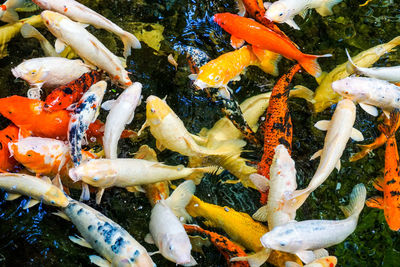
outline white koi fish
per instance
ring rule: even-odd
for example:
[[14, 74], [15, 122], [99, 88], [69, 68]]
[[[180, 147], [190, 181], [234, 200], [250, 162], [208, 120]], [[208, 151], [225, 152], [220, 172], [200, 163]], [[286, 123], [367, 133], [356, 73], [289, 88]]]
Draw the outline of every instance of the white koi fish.
[[55, 45], [56, 52], [60, 52], [65, 48], [65, 44], [69, 45], [78, 55], [88, 63], [94, 65], [108, 73], [114, 81], [118, 82], [122, 87], [126, 88], [132, 84], [127, 72], [124, 68], [121, 60], [105, 47], [99, 40], [80, 25], [67, 17], [58, 13], [50, 11], [43, 11], [41, 15], [44, 22], [52, 34], [58, 38]]
[[23, 208], [26, 209], [31, 207], [37, 204], [41, 201], [46, 204], [61, 207], [66, 207], [69, 203], [68, 199], [64, 194], [59, 188], [52, 184], [49, 178], [45, 177], [40, 178], [24, 174], [8, 173], [0, 173], [0, 187], [8, 192], [7, 200], [14, 200], [18, 198], [22, 195], [28, 196], [32, 198]]
[[68, 139], [70, 147], [70, 153], [73, 164], [77, 166], [81, 163], [82, 159], [82, 142], [85, 136], [85, 134], [90, 124], [94, 122], [99, 114], [100, 107], [107, 85], [106, 81], [101, 81], [91, 86], [89, 90], [83, 95], [81, 99], [77, 104], [73, 114], [71, 116], [68, 127]]
[[152, 210], [151, 215], [149, 228], [151, 233], [147, 235], [145, 240], [149, 243], [153, 243], [158, 247], [161, 254], [167, 259], [178, 264], [186, 266], [192, 266], [198, 264], [191, 255], [191, 251], [192, 247], [188, 236], [181, 222], [176, 216], [182, 216], [183, 221], [188, 218], [190, 218], [185, 209], [186, 206], [190, 201], [195, 190], [195, 186], [194, 182], [189, 180], [182, 183], [176, 189], [166, 200], [161, 200], [155, 204]]
[[99, 212], [88, 206], [70, 198], [70, 203], [63, 211], [56, 214], [63, 218], [71, 221], [76, 227], [83, 237], [79, 237], [69, 236], [70, 240], [77, 244], [88, 248], [92, 248], [99, 253], [102, 257], [95, 255], [89, 256], [91, 263], [100, 266], [123, 266], [146, 267], [154, 267], [155, 265], [144, 247], [139, 244], [128, 232], [119, 225]]
[[40, 94], [41, 88], [55, 88], [68, 83], [77, 79], [85, 73], [90, 72], [91, 68], [80, 60], [71, 60], [59, 57], [44, 57], [40, 58], [37, 58], [26, 60], [21, 63], [16, 67], [10, 70], [16, 78], [20, 78], [29, 83], [32, 87], [28, 93], [28, 97], [40, 98]]
[[118, 141], [126, 125], [131, 123], [134, 117], [136, 107], [139, 105], [141, 98], [142, 84], [136, 81], [135, 83], [123, 91], [119, 97], [115, 100], [111, 100], [107, 101], [102, 104], [102, 108], [106, 110], [110, 110], [106, 120], [104, 133], [103, 140], [105, 156], [110, 159], [117, 159], [117, 151]]
[[97, 28], [101, 28], [114, 33], [120, 37], [124, 45], [124, 52], [123, 54], [126, 59], [131, 53], [131, 48], [138, 49], [142, 47], [138, 39], [132, 34], [124, 30], [106, 18], [87, 7], [74, 0], [33, 0], [33, 2], [43, 9], [51, 10], [57, 12], [66, 16], [70, 18], [75, 21], [86, 24], [92, 25]]
[[390, 112], [395, 108], [400, 108], [400, 87], [383, 80], [361, 77], [347, 77], [347, 78], [333, 82], [332, 85], [333, 90], [345, 98], [350, 99], [356, 102], [368, 113], [373, 116], [378, 116], [378, 111], [376, 107], [381, 108], [388, 118]]
[[146, 122], [142, 127], [138, 134], [140, 135], [143, 129], [149, 126], [152, 134], [157, 140], [156, 144], [157, 148], [161, 151], [165, 148], [175, 151], [183, 155], [190, 156], [228, 155], [237, 151], [237, 149], [242, 147], [245, 145], [245, 141], [239, 140], [229, 140], [226, 142], [221, 142], [217, 148], [207, 148], [197, 144], [194, 138], [198, 138], [198, 137], [189, 133], [183, 123], [170, 107], [161, 99], [152, 95], [146, 99]]
[[363, 141], [363, 136], [361, 132], [353, 128], [356, 116], [356, 107], [352, 101], [347, 99], [343, 99], [338, 103], [335, 111], [330, 121], [327, 120], [323, 120], [316, 123], [315, 127], [321, 130], [327, 131], [324, 143], [323, 149], [316, 152], [310, 159], [314, 159], [320, 156], [320, 163], [316, 171], [307, 188], [295, 191], [289, 198], [294, 198], [292, 201], [293, 208], [297, 208], [301, 206], [312, 191], [319, 187], [328, 177], [334, 169], [335, 167], [340, 171], [340, 160], [349, 138], [351, 138], [356, 141]]
[[373, 68], [365, 68], [359, 67], [353, 62], [346, 48], [346, 53], [348, 57], [349, 62], [347, 63], [346, 68], [347, 72], [350, 74], [356, 73], [356, 74], [387, 81], [392, 82], [400, 82], [400, 66]]
[[16, 11], [32, 12], [38, 9], [38, 7], [29, 0], [7, 0], [1, 5], [0, 6], [0, 20], [7, 23], [13, 23], [19, 20], [19, 16], [17, 12]]
[[297, 30], [300, 30], [299, 26], [294, 22], [293, 17], [299, 14], [304, 18], [306, 14], [309, 9], [315, 9], [321, 16], [325, 16], [332, 15], [332, 7], [344, 0], [280, 0], [272, 3], [264, 3], [267, 10], [265, 16], [268, 19], [278, 23], [286, 23], [290, 26]]
[[299, 222], [293, 221], [283, 225], [277, 226], [261, 237], [261, 243], [266, 248], [296, 254], [301, 260], [307, 264], [315, 260], [316, 257], [313, 251], [332, 246], [341, 242], [347, 238], [356, 228], [359, 215], [363, 209], [366, 197], [366, 190], [364, 184], [359, 184], [354, 187], [350, 196], [349, 205], [341, 208], [347, 218], [343, 220], [311, 220]]

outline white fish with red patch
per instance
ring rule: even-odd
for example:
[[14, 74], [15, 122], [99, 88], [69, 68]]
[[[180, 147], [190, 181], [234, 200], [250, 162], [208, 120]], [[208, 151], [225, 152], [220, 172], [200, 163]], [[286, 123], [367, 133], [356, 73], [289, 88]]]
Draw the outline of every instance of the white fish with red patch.
[[136, 81], [135, 83], [123, 91], [119, 97], [115, 100], [111, 100], [107, 101], [102, 104], [102, 108], [106, 110], [110, 110], [106, 120], [104, 134], [103, 139], [104, 151], [107, 158], [112, 159], [117, 159], [117, 151], [118, 141], [126, 125], [131, 123], [134, 117], [136, 107], [140, 104], [142, 88], [142, 84]]
[[98, 116], [100, 107], [107, 85], [106, 81], [101, 81], [91, 86], [89, 90], [83, 95], [81, 99], [76, 105], [74, 112], [71, 116], [68, 128], [68, 139], [70, 147], [70, 154], [74, 165], [77, 166], [81, 163], [82, 157], [82, 151], [81, 153], [82, 143], [86, 132], [90, 124], [94, 122]]
[[149, 228], [150, 232], [145, 239], [148, 243], [155, 243], [162, 255], [167, 259], [178, 264], [186, 266], [192, 266], [198, 264], [191, 255], [191, 251], [192, 247], [188, 236], [182, 224], [186, 220], [190, 218], [185, 209], [186, 206], [190, 201], [195, 190], [195, 186], [194, 182], [189, 180], [182, 183], [176, 189], [166, 200], [160, 200], [152, 209]]
[[114, 33], [120, 37], [124, 45], [124, 57], [128, 57], [131, 53], [131, 48], [138, 49], [142, 47], [138, 39], [132, 34], [126, 31], [103, 16], [82, 4], [76, 1], [72, 0], [33, 0], [38, 6], [44, 9], [51, 10], [67, 16], [73, 20], [81, 23], [88, 24], [92, 25], [97, 28], [101, 28]]
[[43, 21], [53, 35], [57, 37], [55, 48], [57, 53], [62, 52], [66, 44], [70, 46], [86, 63], [91, 64], [107, 72], [113, 80], [119, 83], [122, 87], [126, 88], [132, 84], [127, 72], [124, 68], [123, 62], [109, 50], [94, 36], [90, 33], [80, 24], [71, 20], [67, 17], [58, 13], [50, 11], [43, 11], [41, 14]]
[[29, 0], [7, 0], [1, 5], [0, 6], [0, 20], [7, 23], [13, 23], [19, 20], [19, 16], [17, 12], [16, 11], [32, 12], [38, 9], [38, 7]]

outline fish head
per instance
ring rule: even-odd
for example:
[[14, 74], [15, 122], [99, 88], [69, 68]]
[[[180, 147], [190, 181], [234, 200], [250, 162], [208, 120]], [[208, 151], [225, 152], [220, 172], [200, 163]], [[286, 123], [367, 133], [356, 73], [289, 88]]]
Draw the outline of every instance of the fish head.
[[33, 4], [34, 3], [41, 8], [47, 10], [51, 9], [50, 1], [52, 0], [32, 0]]
[[62, 207], [64, 208], [68, 206], [69, 202], [68, 198], [66, 196], [63, 191], [62, 191], [57, 187], [53, 185], [52, 184], [50, 188], [45, 194], [43, 200], [47, 202], [45, 203], [55, 206]]
[[211, 64], [207, 64], [200, 68], [200, 70], [196, 79], [194, 83], [195, 86], [203, 90], [204, 89], [210, 87], [214, 88], [218, 88], [224, 86], [227, 82], [224, 81], [222, 73], [223, 71], [220, 64], [212, 64], [212, 62], [209, 63]]
[[166, 234], [162, 239], [160, 243], [160, 250], [163, 256], [172, 261], [176, 263], [181, 265], [189, 263], [191, 260], [191, 250], [192, 246], [188, 237], [185, 233], [180, 233], [178, 234]]
[[66, 18], [65, 16], [53, 11], [46, 10], [41, 13], [41, 16], [43, 20], [43, 21], [46, 26], [52, 33], [54, 35], [57, 37], [63, 36], [62, 35], [61, 21]]
[[82, 181], [95, 187], [99, 187], [104, 188], [111, 187], [115, 182], [117, 178], [116, 171], [111, 168], [108, 163], [100, 160], [90, 160], [83, 162], [78, 166], [69, 170], [69, 175], [71, 179], [75, 182]]
[[274, 227], [273, 230], [263, 235], [260, 240], [262, 244], [265, 248], [270, 248], [276, 250], [287, 252], [294, 252], [302, 250], [302, 242], [298, 242], [298, 237], [296, 237], [296, 231], [294, 228], [292, 223], [287, 223], [287, 224]]
[[169, 107], [165, 101], [155, 96], [152, 95], [147, 98], [146, 103], [146, 117], [147, 121], [154, 125], [161, 123], [166, 116], [171, 113], [175, 114], [174, 113], [170, 107]]
[[286, 21], [287, 19], [291, 17], [290, 9], [286, 6], [286, 4], [281, 1], [277, 1], [279, 2], [274, 2], [268, 9], [265, 14], [265, 17], [270, 20], [278, 23], [282, 23]]
[[356, 78], [357, 77], [348, 77], [343, 79], [335, 81], [331, 85], [333, 90], [345, 98], [358, 102], [362, 102], [370, 97], [370, 95], [368, 91], [368, 87], [364, 86], [363, 84], [364, 80]]
[[16, 125], [23, 125], [21, 124], [32, 125], [32, 118], [28, 115], [35, 115], [39, 114], [42, 110], [43, 106], [43, 102], [39, 100], [35, 99], [31, 99], [24, 97], [16, 95], [0, 99], [0, 114], [9, 119]]
[[232, 34], [234, 33], [237, 26], [235, 19], [241, 18], [240, 16], [229, 13], [216, 13], [211, 19], [226, 31], [231, 34]]
[[43, 84], [45, 79], [48, 75], [49, 73], [43, 69], [43, 67], [36, 66], [36, 64], [32, 64], [32, 62], [30, 61], [26, 61], [11, 70], [12, 74], [17, 78], [20, 78], [26, 81], [30, 84], [40, 88]]

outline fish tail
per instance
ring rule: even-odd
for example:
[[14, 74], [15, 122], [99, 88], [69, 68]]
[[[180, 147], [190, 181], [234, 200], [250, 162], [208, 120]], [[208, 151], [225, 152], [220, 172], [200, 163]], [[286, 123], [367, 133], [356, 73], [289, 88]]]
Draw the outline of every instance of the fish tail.
[[320, 66], [317, 61], [318, 58], [323, 57], [329, 57], [333, 56], [331, 54], [321, 55], [312, 55], [304, 54], [300, 60], [299, 58], [299, 63], [304, 69], [306, 71], [311, 75], [317, 78], [321, 75], [322, 71], [321, 67]]
[[345, 206], [340, 206], [340, 208], [343, 212], [346, 217], [350, 217], [353, 216], [358, 217], [362, 210], [363, 209], [366, 197], [366, 189], [364, 185], [365, 184], [360, 183], [355, 186], [352, 191], [350, 195], [350, 198], [349, 205]]
[[218, 166], [206, 166], [208, 167], [203, 167], [193, 168], [193, 173], [186, 178], [186, 179], [191, 180], [197, 185], [201, 183], [202, 178], [203, 178], [205, 173], [217, 174], [221, 172], [220, 167]]
[[349, 159], [350, 162], [354, 162], [359, 160], [363, 158], [369, 153], [373, 150], [374, 146], [374, 142], [373, 144], [363, 145], [358, 145], [361, 149], [361, 151], [351, 156]]
[[124, 50], [123, 54], [126, 59], [130, 54], [131, 56], [131, 48], [138, 49], [142, 48], [141, 47], [140, 41], [132, 34], [128, 32], [124, 32], [120, 37], [124, 45]]
[[400, 110], [398, 109], [394, 109], [390, 114], [390, 120], [389, 125], [384, 124], [380, 124], [378, 127], [379, 130], [388, 138], [392, 137], [396, 132], [399, 126], [400, 112]]
[[[189, 180], [188, 180], [179, 185], [170, 196], [166, 199], [166, 203], [171, 209], [174, 213], [181, 221], [181, 222], [190, 222], [191, 220], [191, 216], [187, 213], [186, 208], [186, 207], [192, 198], [193, 195], [195, 191], [196, 187], [193, 181]], [[183, 221], [182, 220], [183, 217]]]
[[213, 149], [208, 149], [211, 150], [206, 152], [209, 152], [204, 154], [212, 155], [234, 155], [239, 154], [242, 152], [242, 148], [246, 145], [245, 141], [240, 139], [236, 139], [234, 140], [230, 140], [222, 142], [221, 143], [217, 148]]
[[25, 38], [34, 38], [39, 40], [43, 39], [43, 37], [37, 29], [31, 25], [27, 23], [22, 26], [20, 31], [22, 36]]

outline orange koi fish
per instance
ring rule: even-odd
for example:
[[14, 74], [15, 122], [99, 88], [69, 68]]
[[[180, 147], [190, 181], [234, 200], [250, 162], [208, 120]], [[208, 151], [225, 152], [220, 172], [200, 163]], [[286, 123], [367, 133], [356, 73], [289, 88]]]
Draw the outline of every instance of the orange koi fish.
[[380, 125], [379, 128], [382, 133], [386, 135], [387, 139], [385, 154], [385, 169], [383, 178], [377, 178], [374, 182], [374, 187], [379, 191], [383, 191], [383, 197], [377, 196], [370, 198], [366, 201], [366, 206], [373, 208], [383, 209], [386, 220], [390, 229], [397, 232], [400, 228], [400, 173], [399, 169], [400, 163], [397, 145], [395, 137], [396, 127], [400, 117], [400, 111], [396, 109], [390, 113], [390, 126], [384, 125]]
[[0, 168], [2, 171], [6, 171], [10, 172], [12, 171], [17, 167], [18, 163], [11, 155], [8, 148], [8, 144], [18, 139], [19, 128], [12, 124], [0, 131]]
[[210, 231], [205, 230], [200, 227], [196, 225], [192, 225], [184, 224], [184, 228], [189, 235], [199, 235], [208, 238], [210, 241], [227, 260], [227, 265], [231, 267], [246, 267], [250, 266], [247, 261], [243, 261], [231, 262], [230, 259], [234, 257], [238, 257], [247, 256], [247, 255], [242, 248], [224, 236]]
[[59, 110], [64, 109], [68, 107], [72, 104], [79, 101], [85, 92], [94, 84], [100, 81], [103, 73], [98, 71], [94, 70], [84, 74], [76, 80], [72, 81], [66, 85], [61, 86], [53, 90], [47, 97], [45, 101], [44, 109], [50, 112]]
[[322, 70], [317, 62], [317, 58], [331, 56], [330, 54], [321, 56], [304, 54], [291, 42], [286, 38], [285, 38], [268, 28], [250, 19], [229, 13], [220, 13], [214, 15], [213, 19], [218, 24], [226, 31], [232, 35], [238, 44], [241, 39], [253, 45], [253, 50], [255, 49], [268, 50], [280, 54], [288, 59], [295, 60], [310, 74], [315, 77], [320, 77]]
[[[287, 101], [290, 93], [289, 85], [293, 77], [300, 69], [300, 65], [298, 64], [291, 68], [289, 72], [281, 77], [273, 88], [268, 107], [265, 114], [265, 121], [260, 129], [261, 133], [264, 133], [264, 150], [262, 158], [258, 165], [258, 174], [262, 175], [269, 179], [270, 171], [270, 167], [272, 163], [275, 152], [275, 148], [280, 144], [283, 144], [288, 150], [289, 154], [291, 154], [292, 144], [293, 128], [290, 115]], [[267, 200], [267, 192], [261, 192], [261, 196], [260, 203], [265, 204]]]

